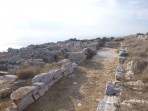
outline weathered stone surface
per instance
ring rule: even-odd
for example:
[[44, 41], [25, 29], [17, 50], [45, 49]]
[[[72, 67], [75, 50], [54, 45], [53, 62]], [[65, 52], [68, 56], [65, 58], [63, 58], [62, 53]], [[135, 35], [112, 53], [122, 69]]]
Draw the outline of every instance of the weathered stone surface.
[[121, 64], [125, 64], [124, 63], [127, 58], [128, 57], [121, 57], [120, 55], [119, 60], [120, 65]]
[[33, 94], [33, 98], [36, 100], [39, 99], [40, 95], [37, 93], [35, 94]]
[[141, 87], [145, 85], [141, 80], [137, 80], [139, 81], [131, 81], [123, 84], [128, 85], [139, 87]]
[[71, 61], [67, 59], [63, 59], [63, 60], [58, 62], [57, 64], [63, 65], [69, 63]]
[[70, 68], [69, 70], [69, 74], [73, 73], [74, 72], [74, 68]]
[[15, 64], [20, 63], [18, 61], [22, 60], [22, 58], [18, 56], [14, 56], [16, 57], [13, 57], [7, 62], [12, 65], [17, 65]]
[[6, 71], [8, 69], [6, 64], [0, 64], [0, 70], [2, 71]]
[[133, 61], [131, 61], [127, 63], [127, 67], [126, 70], [131, 71], [133, 66]]
[[126, 76], [124, 76], [126, 80], [129, 80], [133, 78], [134, 77], [134, 73], [132, 71], [128, 71], [125, 75]]
[[67, 69], [64, 73], [65, 78], [67, 75], [68, 77], [69, 72]]
[[103, 100], [100, 102], [98, 107], [96, 111], [116, 111], [117, 107], [118, 105], [119, 107], [119, 101], [118, 97], [114, 96], [105, 96]]
[[106, 42], [105, 45], [105, 47], [113, 48], [116, 47], [120, 47], [121, 45], [121, 43], [119, 42]]
[[40, 89], [39, 90], [38, 92], [40, 96], [43, 96], [48, 89], [48, 84], [46, 85]]
[[27, 87], [22, 87], [15, 91], [11, 94], [11, 99], [13, 100], [17, 100], [22, 98], [31, 93], [31, 95], [35, 87], [33, 86], [25, 86]]
[[121, 52], [120, 51], [119, 56], [123, 56], [124, 57], [128, 56], [128, 53], [126, 52]]
[[0, 76], [8, 75], [10, 73], [5, 71], [0, 71]]
[[48, 88], [50, 88], [53, 84], [54, 86], [55, 81], [53, 80], [49, 83], [48, 84]]
[[[138, 106], [142, 108], [143, 106], [146, 110], [148, 103], [148, 101], [146, 100], [142, 100], [144, 99], [140, 100], [131, 99], [129, 100], [124, 100], [120, 105], [120, 109], [123, 111], [130, 111], [134, 110], [135, 111], [134, 108], [136, 106]], [[139, 111], [139, 109], [135, 110], [138, 111]], [[143, 111], [147, 111], [145, 110], [140, 110]]]
[[121, 81], [124, 79], [124, 73], [122, 72], [116, 72], [115, 75], [116, 80]]
[[67, 55], [68, 59], [71, 60], [71, 61], [77, 63], [75, 64], [80, 64], [81, 63], [86, 59], [86, 55], [82, 52], [68, 52]]
[[45, 83], [43, 82], [37, 82], [33, 83], [34, 86], [38, 86], [39, 88], [40, 89], [44, 87], [45, 85]]
[[53, 74], [53, 78], [55, 79], [59, 79], [63, 77], [63, 73], [64, 73], [62, 69], [60, 69], [56, 70]]
[[22, 87], [13, 92], [10, 97], [11, 97], [12, 101], [14, 102], [18, 109], [22, 110], [29, 105], [34, 102], [33, 96], [32, 96], [34, 91], [38, 89], [37, 88], [36, 86], [25, 86], [27, 87]]
[[115, 74], [116, 80], [123, 80], [124, 76], [124, 73], [125, 71], [120, 64], [118, 64], [116, 69], [116, 73]]
[[63, 65], [63, 69], [68, 70], [72, 67], [72, 62], [68, 62], [70, 63], [67, 63]]
[[46, 84], [50, 82], [53, 78], [53, 72], [51, 71], [47, 73], [41, 73], [35, 76], [32, 80], [33, 83], [40, 82], [44, 82]]
[[117, 84], [113, 84], [110, 80], [107, 84], [105, 92], [105, 95], [110, 96], [114, 96], [118, 95], [120, 90], [116, 85]]
[[77, 66], [77, 64], [76, 63], [72, 63], [72, 67], [74, 70]]

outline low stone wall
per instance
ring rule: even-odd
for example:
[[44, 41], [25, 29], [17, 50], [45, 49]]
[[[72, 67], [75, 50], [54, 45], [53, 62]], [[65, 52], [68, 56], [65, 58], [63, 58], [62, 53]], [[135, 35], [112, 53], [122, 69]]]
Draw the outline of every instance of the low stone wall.
[[47, 90], [54, 84], [59, 80], [64, 77], [69, 75], [70, 74], [76, 69], [77, 65], [78, 64], [79, 64], [85, 60], [87, 56], [86, 57], [87, 49], [85, 49], [81, 52], [72, 52], [68, 53], [68, 59], [64, 60], [60, 63], [63, 63], [63, 67], [61, 69], [53, 70], [47, 73], [41, 73], [35, 76], [32, 80], [32, 86], [28, 86], [22, 87], [13, 92], [10, 97], [14, 103], [15, 110], [20, 111], [24, 109], [29, 105], [33, 103], [35, 101], [41, 96], [44, 95]]
[[[124, 64], [125, 60], [126, 60], [128, 54], [126, 50], [122, 48], [121, 48], [119, 52], [119, 62], [117, 66], [115, 76], [116, 80], [112, 82], [113, 81], [109, 81], [106, 86], [105, 93], [105, 95], [102, 101], [100, 102], [96, 111], [116, 111], [119, 105], [120, 105], [119, 101], [119, 97], [118, 97], [121, 91], [121, 89], [117, 81], [117, 80], [121, 80], [123, 79], [125, 70], [123, 69], [122, 64]], [[122, 57], [126, 58], [123, 60], [122, 59]], [[121, 59], [122, 61], [120, 61]]]
[[120, 47], [121, 45], [121, 43], [119, 42], [106, 42], [105, 45], [105, 47], [111, 48]]
[[82, 52], [68, 52], [67, 55], [67, 59], [71, 60], [70, 61], [75, 63], [78, 64], [82, 63], [87, 57], [88, 56], [89, 56], [88, 48], [84, 48]]

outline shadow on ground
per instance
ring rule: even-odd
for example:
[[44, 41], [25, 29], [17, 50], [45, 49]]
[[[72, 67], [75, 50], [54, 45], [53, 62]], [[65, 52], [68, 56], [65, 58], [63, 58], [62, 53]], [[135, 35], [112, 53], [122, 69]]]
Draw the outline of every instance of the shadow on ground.
[[94, 60], [85, 60], [85, 62], [84, 62], [79, 66], [82, 66], [87, 69], [92, 70], [101, 70], [105, 67], [104, 66], [101, 62], [98, 62]]

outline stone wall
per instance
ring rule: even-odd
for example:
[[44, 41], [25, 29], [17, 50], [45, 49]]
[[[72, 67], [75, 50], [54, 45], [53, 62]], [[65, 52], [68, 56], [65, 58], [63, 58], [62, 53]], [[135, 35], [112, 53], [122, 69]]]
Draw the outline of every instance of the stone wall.
[[121, 43], [119, 42], [106, 42], [105, 45], [105, 47], [112, 48], [120, 47], [121, 45]]
[[[121, 48], [119, 52], [119, 62], [116, 68], [115, 76], [116, 80], [114, 81], [109, 81], [106, 86], [105, 93], [105, 95], [102, 101], [101, 99], [101, 102], [100, 102], [96, 111], [116, 111], [119, 105], [120, 105], [119, 101], [119, 97], [121, 90], [121, 89], [118, 83], [118, 80], [122, 80], [123, 79], [125, 70], [123, 69], [123, 65], [125, 62], [125, 61], [127, 58], [128, 53], [127, 52], [125, 49]], [[122, 59], [123, 58], [125, 59]]]
[[10, 97], [12, 100], [14, 104], [15, 110], [20, 111], [24, 109], [29, 105], [33, 103], [35, 101], [41, 96], [44, 95], [47, 90], [59, 80], [64, 77], [69, 75], [70, 74], [76, 69], [77, 65], [84, 61], [86, 58], [87, 49], [85, 49], [81, 52], [74, 52], [68, 53], [68, 59], [64, 60], [61, 63], [63, 64], [61, 69], [53, 70], [47, 73], [41, 73], [35, 76], [32, 80], [32, 86], [29, 86], [21, 87], [12, 93]]

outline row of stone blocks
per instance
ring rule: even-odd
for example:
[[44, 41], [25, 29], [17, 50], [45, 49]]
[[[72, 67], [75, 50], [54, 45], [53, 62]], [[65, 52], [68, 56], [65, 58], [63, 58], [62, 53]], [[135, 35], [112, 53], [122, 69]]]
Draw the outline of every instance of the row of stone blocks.
[[[121, 90], [118, 84], [116, 83], [118, 82], [115, 82], [109, 81], [106, 86], [105, 93], [105, 95], [104, 99], [100, 102], [98, 107], [96, 111], [116, 111], [116, 110], [119, 105], [119, 100], [118, 95], [120, 94], [120, 90]], [[119, 52], [119, 64], [117, 66], [115, 75], [116, 79], [116, 80], [120, 80], [124, 78], [122, 78], [124, 75], [124, 69], [123, 69], [121, 64], [125, 64], [124, 63], [127, 58], [128, 53], [127, 52], [125, 49], [121, 48]]]
[[73, 52], [69, 53], [68, 59], [67, 60], [63, 60], [63, 64], [64, 64], [62, 68], [60, 69], [51, 71], [47, 73], [42, 73], [35, 76], [32, 80], [33, 85], [31, 86], [22, 87], [13, 92], [10, 97], [11, 97], [12, 101], [14, 102], [14, 106], [16, 111], [21, 111], [38, 99], [40, 96], [44, 95], [45, 92], [55, 83], [62, 78], [69, 75], [70, 74], [74, 71], [77, 66], [77, 64], [79, 64], [85, 60], [87, 56], [88, 52], [88, 49], [86, 48], [81, 52]]
[[35, 101], [41, 96], [44, 95], [47, 90], [55, 83], [62, 78], [72, 73], [77, 66], [76, 63], [68, 62], [70, 63], [66, 63], [61, 69], [51, 71], [47, 73], [42, 73], [35, 76], [32, 80], [33, 85], [31, 86], [22, 87], [13, 92], [10, 97], [11, 97], [11, 98], [14, 103], [15, 109], [16, 111], [20, 111], [24, 109], [29, 105]]

